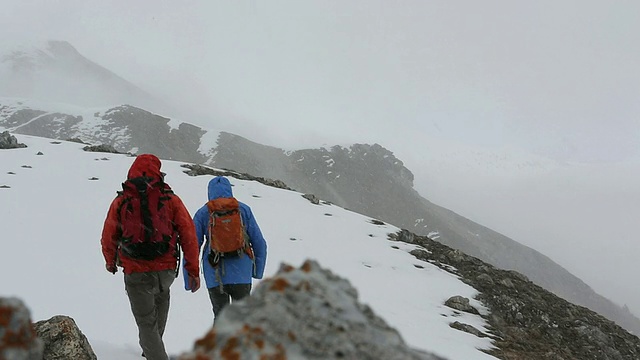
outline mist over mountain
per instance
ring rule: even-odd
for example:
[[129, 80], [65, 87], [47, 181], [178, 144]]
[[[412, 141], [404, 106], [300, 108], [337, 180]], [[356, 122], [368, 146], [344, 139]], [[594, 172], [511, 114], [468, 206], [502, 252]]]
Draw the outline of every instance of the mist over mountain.
[[156, 108], [161, 105], [160, 101], [149, 93], [82, 55], [69, 42], [49, 40], [30, 44], [10, 45], [0, 51], [0, 96], [11, 96], [74, 104], [87, 107], [126, 104]]

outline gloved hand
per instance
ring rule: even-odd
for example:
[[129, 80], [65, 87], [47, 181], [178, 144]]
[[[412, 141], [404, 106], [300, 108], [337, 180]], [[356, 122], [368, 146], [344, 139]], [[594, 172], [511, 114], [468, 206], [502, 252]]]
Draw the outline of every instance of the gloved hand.
[[114, 274], [117, 272], [117, 268], [116, 265], [114, 265], [106, 264], [106, 270], [111, 273]]
[[199, 275], [195, 277], [194, 277], [190, 275], [188, 277], [188, 286], [189, 290], [193, 293], [197, 291], [200, 287], [200, 279]]

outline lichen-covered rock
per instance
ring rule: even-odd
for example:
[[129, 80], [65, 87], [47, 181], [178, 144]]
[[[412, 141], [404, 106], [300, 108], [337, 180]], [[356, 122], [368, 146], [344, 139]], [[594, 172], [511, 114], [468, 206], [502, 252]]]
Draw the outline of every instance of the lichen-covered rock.
[[313, 194], [305, 194], [301, 196], [308, 200], [313, 204], [318, 205], [320, 204], [320, 200]]
[[24, 148], [28, 146], [26, 145], [18, 142], [17, 138], [16, 137], [11, 135], [8, 131], [3, 131], [5, 132], [0, 133], [0, 149]]
[[22, 301], [16, 298], [0, 298], [0, 359], [5, 360], [42, 360], [42, 343], [37, 337], [32, 323], [30, 317], [30, 312]]
[[289, 190], [293, 190], [280, 180], [276, 180], [260, 177], [253, 176], [249, 174], [228, 170], [219, 170], [196, 164], [184, 164], [180, 166], [189, 169], [183, 172], [191, 176], [211, 175], [214, 176], [229, 176], [237, 179], [244, 180], [256, 181], [268, 186]]
[[60, 316], [55, 316], [48, 320], [40, 321], [35, 324], [35, 328], [37, 335], [44, 341], [44, 355], [43, 360], [60, 360], [64, 359], [73, 360], [95, 360], [97, 358], [87, 339], [77, 326], [74, 320], [67, 316]]
[[480, 314], [477, 309], [470, 305], [470, 299], [460, 296], [453, 296], [446, 301], [445, 304], [447, 306], [454, 309], [465, 312], [478, 315]]
[[92, 146], [90, 145], [83, 147], [83, 150], [89, 152], [101, 152], [108, 153], [123, 154], [123, 153], [117, 150], [111, 145], [106, 144], [103, 144], [99, 145], [94, 145]]
[[368, 307], [357, 301], [357, 291], [345, 280], [322, 268], [315, 261], [306, 261], [299, 270], [284, 264], [277, 275], [260, 283], [251, 296], [224, 309], [211, 331], [203, 338], [197, 341], [193, 352], [180, 357], [181, 360], [230, 359], [412, 359], [436, 360], [438, 357], [408, 347], [397, 331], [389, 326]]

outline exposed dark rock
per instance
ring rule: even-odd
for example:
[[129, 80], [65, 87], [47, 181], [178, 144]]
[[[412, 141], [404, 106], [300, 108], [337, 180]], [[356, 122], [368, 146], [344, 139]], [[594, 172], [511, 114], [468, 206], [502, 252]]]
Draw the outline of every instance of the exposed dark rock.
[[39, 151], [39, 152], [35, 154], [37, 155], [45, 155], [43, 153]]
[[306, 194], [302, 195], [302, 197], [308, 200], [313, 204], [318, 205], [320, 204], [320, 201], [315, 195], [311, 194]]
[[357, 302], [357, 291], [347, 281], [320, 267], [316, 262], [306, 261], [299, 270], [285, 264], [275, 276], [260, 283], [250, 297], [230, 305], [221, 313], [212, 330], [196, 343], [193, 353], [181, 355], [180, 360], [233, 359], [414, 359], [435, 360], [441, 358], [408, 347], [396, 330], [390, 327], [367, 306]]
[[[427, 237], [418, 236], [403, 229], [400, 233], [390, 235], [391, 240], [402, 241], [407, 240], [411, 243], [422, 246], [425, 250], [417, 249], [409, 252], [417, 258], [433, 264], [460, 277], [465, 282], [479, 291], [477, 299], [490, 310], [490, 314], [483, 316], [490, 326], [490, 333], [496, 348], [487, 352], [501, 359], [560, 359], [585, 360], [589, 359], [616, 360], [640, 360], [640, 339], [604, 317], [584, 307], [572, 304], [535, 284], [517, 272], [501, 270], [476, 258], [454, 250]], [[470, 329], [462, 324], [455, 327]]]
[[461, 311], [473, 314], [480, 315], [479, 311], [471, 305], [469, 299], [461, 296], [455, 296], [448, 299], [445, 303], [445, 305], [451, 308]]
[[40, 321], [35, 324], [35, 329], [39, 338], [43, 339], [44, 345], [44, 355], [43, 360], [60, 360], [64, 359], [73, 360], [95, 360], [97, 358], [87, 339], [77, 326], [74, 320], [67, 316], [55, 316], [50, 319], [45, 321]]
[[22, 301], [16, 298], [0, 298], [0, 359], [7, 360], [41, 360], [43, 355], [43, 343], [37, 336], [30, 318], [30, 313], [28, 309]]
[[93, 152], [114, 153], [117, 154], [122, 154], [124, 153], [120, 152], [110, 145], [100, 144], [102, 145], [93, 145], [85, 146], [83, 149], [84, 151]]
[[26, 145], [18, 142], [17, 138], [9, 133], [8, 131], [3, 131], [5, 132], [0, 133], [0, 149], [26, 148], [28, 146]]
[[1, 185], [0, 188], [10, 188], [10, 186], [6, 185]]
[[476, 328], [472, 326], [467, 324], [461, 323], [459, 321], [455, 321], [455, 322], [449, 324], [449, 326], [455, 329], [469, 333], [482, 338], [487, 337], [489, 336]]
[[292, 190], [294, 189], [289, 188], [285, 183], [279, 180], [266, 179], [261, 177], [258, 177], [243, 173], [239, 173], [234, 171], [224, 170], [218, 170], [210, 168], [205, 166], [194, 164], [193, 165], [187, 164], [183, 164], [182, 167], [189, 169], [185, 173], [191, 176], [209, 175], [216, 176], [220, 176], [233, 177], [241, 180], [245, 180], [256, 181], [268, 186], [283, 189]]
[[87, 145], [91, 145], [89, 143], [85, 142], [79, 138], [75, 137], [76, 138], [71, 138], [65, 139], [65, 141], [78, 143]]

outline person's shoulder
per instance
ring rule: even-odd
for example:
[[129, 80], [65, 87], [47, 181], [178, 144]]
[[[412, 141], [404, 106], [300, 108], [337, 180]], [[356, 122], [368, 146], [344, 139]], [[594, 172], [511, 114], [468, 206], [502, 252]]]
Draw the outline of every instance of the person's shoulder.
[[194, 215], [194, 217], [201, 217], [205, 216], [208, 217], [209, 215], [209, 211], [206, 205], [206, 204], [197, 209]]
[[253, 216], [252, 211], [250, 206], [244, 203], [239, 201], [239, 207], [241, 212], [248, 216]]

